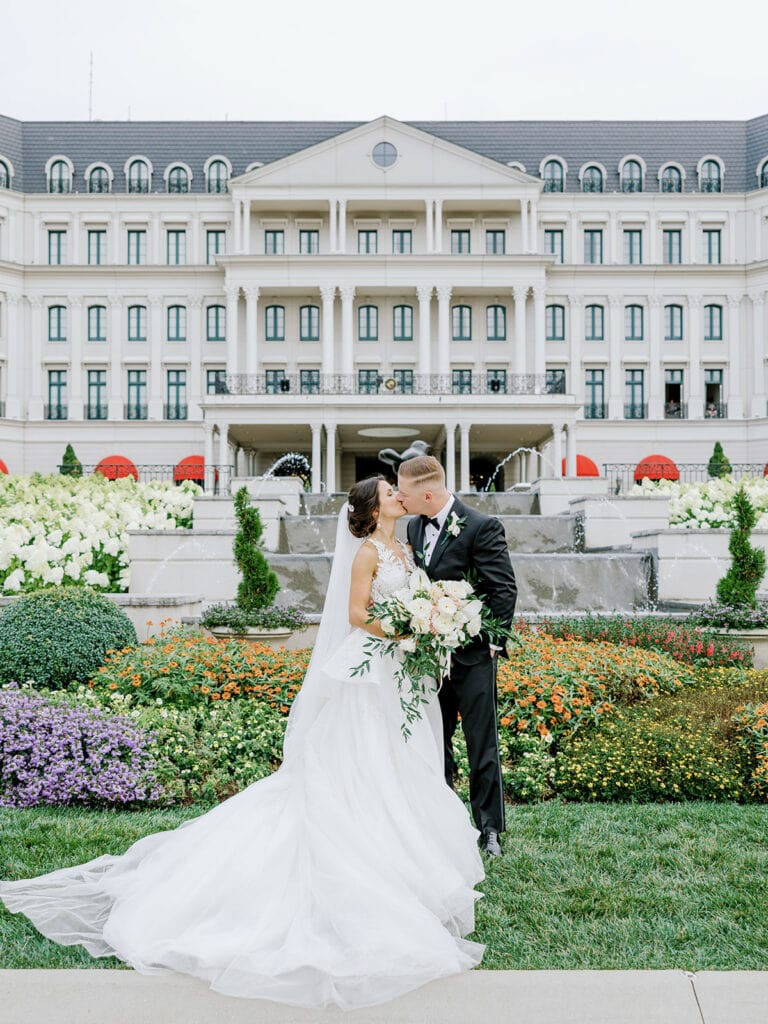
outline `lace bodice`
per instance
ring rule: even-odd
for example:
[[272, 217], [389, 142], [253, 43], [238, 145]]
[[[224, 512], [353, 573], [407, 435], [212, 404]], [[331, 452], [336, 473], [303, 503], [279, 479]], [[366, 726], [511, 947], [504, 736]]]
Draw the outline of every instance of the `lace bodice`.
[[413, 559], [409, 548], [398, 540], [404, 557], [400, 558], [383, 543], [373, 538], [369, 538], [376, 549], [378, 554], [377, 570], [372, 585], [371, 596], [374, 601], [382, 600], [406, 584], [408, 577], [415, 567]]

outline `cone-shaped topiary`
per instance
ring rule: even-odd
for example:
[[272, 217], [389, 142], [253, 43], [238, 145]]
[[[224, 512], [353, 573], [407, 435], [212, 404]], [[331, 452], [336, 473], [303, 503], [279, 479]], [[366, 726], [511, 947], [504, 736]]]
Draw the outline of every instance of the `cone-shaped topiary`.
[[731, 465], [723, 450], [722, 444], [719, 441], [715, 443], [713, 452], [708, 464], [708, 473], [711, 478], [718, 478], [731, 474]]
[[78, 477], [82, 477], [82, 465], [75, 453], [72, 445], [68, 444], [65, 450], [60, 467], [60, 475], [69, 475]]
[[263, 529], [260, 514], [257, 508], [250, 507], [250, 497], [246, 487], [242, 487], [237, 492], [234, 499], [235, 512], [239, 527], [234, 543], [234, 558], [242, 577], [238, 587], [236, 601], [238, 607], [246, 613], [265, 608], [271, 604], [279, 589], [279, 583], [276, 575], [271, 569], [261, 549]]
[[765, 574], [766, 568], [766, 556], [764, 550], [753, 548], [749, 542], [750, 534], [755, 525], [757, 518], [755, 511], [743, 486], [734, 495], [733, 504], [735, 515], [735, 523], [731, 530], [729, 549], [732, 560], [730, 568], [726, 574], [717, 584], [717, 597], [720, 602], [731, 607], [744, 607], [755, 608], [757, 604], [757, 589]]

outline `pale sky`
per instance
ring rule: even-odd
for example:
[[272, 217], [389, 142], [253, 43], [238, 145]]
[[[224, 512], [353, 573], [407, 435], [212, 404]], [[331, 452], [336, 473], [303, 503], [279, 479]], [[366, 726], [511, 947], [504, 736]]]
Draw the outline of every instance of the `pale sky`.
[[0, 113], [25, 120], [88, 120], [89, 111], [89, 54], [93, 52], [93, 118], [111, 120], [367, 120], [386, 113], [401, 120], [521, 119], [745, 119], [768, 112], [767, 14], [761, 0], [528, 0], [430, 0], [272, 0], [55, 0], [5, 1], [0, 19]]

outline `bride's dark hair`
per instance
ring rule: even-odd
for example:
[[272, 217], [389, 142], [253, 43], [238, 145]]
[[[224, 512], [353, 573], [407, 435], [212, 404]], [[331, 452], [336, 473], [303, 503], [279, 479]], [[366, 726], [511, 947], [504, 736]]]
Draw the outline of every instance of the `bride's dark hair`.
[[387, 480], [383, 474], [377, 474], [354, 484], [349, 492], [347, 501], [350, 507], [348, 513], [348, 522], [350, 531], [356, 538], [364, 538], [370, 535], [375, 530], [377, 523], [374, 513], [379, 509], [379, 500], [378, 485], [380, 480]]

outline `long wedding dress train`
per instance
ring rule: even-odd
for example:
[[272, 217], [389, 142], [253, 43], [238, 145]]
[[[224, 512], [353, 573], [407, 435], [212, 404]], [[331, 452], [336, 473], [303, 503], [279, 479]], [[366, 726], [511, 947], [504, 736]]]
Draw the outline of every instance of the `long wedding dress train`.
[[[349, 669], [363, 660], [366, 633], [355, 629], [321, 666], [326, 689], [308, 724], [292, 740], [289, 727], [285, 761], [278, 771], [175, 830], [153, 834], [135, 843], [122, 856], [106, 856], [33, 879], [0, 883], [0, 898], [11, 912], [23, 912], [44, 935], [62, 944], [81, 944], [95, 956], [115, 955], [141, 973], [177, 971], [197, 976], [221, 993], [308, 1006], [332, 1004], [350, 1008], [383, 1002], [430, 981], [478, 965], [484, 947], [462, 938], [474, 928], [475, 884], [484, 877], [474, 829], [463, 804], [444, 783], [439, 708], [433, 699], [405, 742], [400, 731], [402, 717], [392, 659], [374, 655], [369, 673], [352, 677]], [[404, 564], [380, 550], [376, 598], [405, 583]]]

